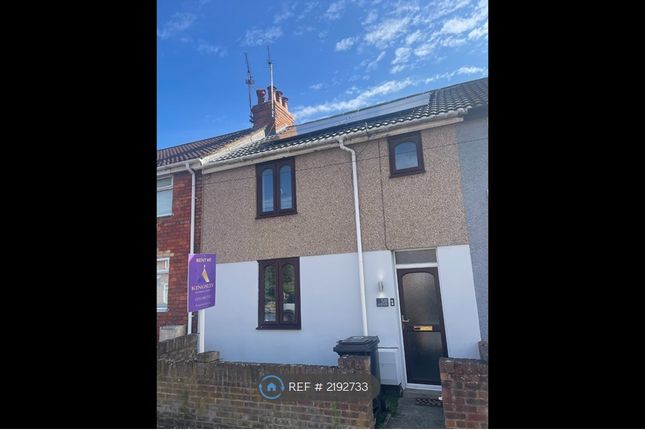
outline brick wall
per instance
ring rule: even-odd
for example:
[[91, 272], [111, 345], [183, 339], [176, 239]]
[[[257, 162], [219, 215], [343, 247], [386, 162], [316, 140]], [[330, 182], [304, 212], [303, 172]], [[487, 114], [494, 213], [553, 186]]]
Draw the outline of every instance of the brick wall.
[[[211, 352], [196, 355], [194, 359], [174, 361], [168, 358], [172, 351], [170, 345], [157, 360], [157, 428], [372, 428], [374, 423], [371, 401], [311, 401], [284, 402], [264, 400], [258, 393], [258, 383], [262, 375], [270, 374], [289, 375], [326, 372], [335, 373], [369, 373], [370, 364], [369, 357], [345, 356], [339, 358], [339, 366], [288, 365], [229, 362], [221, 362], [217, 353]], [[180, 346], [182, 338], [171, 340], [173, 346]]]
[[183, 336], [163, 341], [157, 344], [157, 358], [166, 360], [179, 361], [191, 360], [195, 358], [197, 354], [198, 335], [194, 334]]
[[[170, 261], [169, 275], [168, 312], [157, 312], [157, 340], [159, 335], [159, 327], [166, 325], [187, 325], [187, 318], [187, 262], [190, 249], [190, 233], [191, 195], [192, 180], [190, 172], [181, 172], [173, 174], [173, 215], [157, 218], [157, 257], [169, 257]], [[200, 172], [196, 172], [195, 234], [195, 252], [199, 253], [201, 244], [201, 233], [202, 178]]]
[[441, 379], [443, 406], [445, 421], [445, 428], [488, 428], [488, 363], [482, 360], [445, 358], [441, 358], [439, 363]]

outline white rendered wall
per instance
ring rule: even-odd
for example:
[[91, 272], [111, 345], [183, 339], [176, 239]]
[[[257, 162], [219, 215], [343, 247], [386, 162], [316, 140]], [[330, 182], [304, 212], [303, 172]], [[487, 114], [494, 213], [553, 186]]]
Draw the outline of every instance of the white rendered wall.
[[455, 358], [479, 358], [478, 342], [481, 340], [470, 253], [469, 245], [437, 247], [437, 257], [440, 287], [446, 336], [448, 355]]
[[338, 254], [334, 255], [300, 257], [301, 321], [302, 330], [257, 330], [258, 318], [258, 265], [257, 261], [238, 263], [218, 264], [216, 274], [216, 306], [206, 310], [206, 323], [205, 344], [206, 350], [220, 351], [222, 360], [237, 361], [336, 365], [338, 356], [332, 349], [338, 340], [361, 333], [360, 300], [356, 259], [352, 254]]
[[[218, 264], [216, 274], [216, 306], [206, 310], [205, 350], [220, 351], [222, 360], [237, 361], [336, 365], [338, 356], [332, 349], [338, 340], [351, 336], [361, 335], [361, 311], [356, 253], [322, 255], [300, 257], [301, 316], [302, 330], [257, 330], [258, 304], [258, 265], [256, 261], [238, 263]], [[478, 358], [479, 329], [468, 246], [452, 246], [438, 248], [439, 273], [449, 356], [454, 357]], [[369, 335], [378, 335], [382, 348], [396, 348], [402, 355], [400, 341], [400, 314], [396, 291], [396, 281], [391, 252], [387, 251], [364, 252], [364, 259], [368, 328]], [[376, 307], [376, 297], [395, 298], [395, 305], [381, 308]], [[383, 280], [384, 292], [378, 292], [378, 280]], [[399, 378], [403, 377], [402, 363], [398, 370]], [[404, 360], [401, 354], [399, 364]]]

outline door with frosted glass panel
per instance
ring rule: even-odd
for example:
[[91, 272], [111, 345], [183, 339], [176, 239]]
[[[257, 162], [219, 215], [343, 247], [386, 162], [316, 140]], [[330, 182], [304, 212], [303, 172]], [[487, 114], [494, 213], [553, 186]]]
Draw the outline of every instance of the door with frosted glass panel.
[[397, 273], [400, 297], [402, 326], [404, 343], [407, 378], [408, 383], [433, 384], [440, 385], [439, 364], [439, 357], [447, 357], [445, 334], [439, 285], [438, 271], [436, 267], [430, 268], [406, 269], [398, 269]]

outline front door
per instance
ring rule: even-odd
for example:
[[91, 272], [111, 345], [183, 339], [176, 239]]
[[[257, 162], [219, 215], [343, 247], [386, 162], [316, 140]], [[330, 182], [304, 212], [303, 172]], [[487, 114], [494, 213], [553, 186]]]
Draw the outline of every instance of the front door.
[[397, 273], [401, 308], [401, 316], [405, 354], [405, 359], [408, 383], [430, 384], [441, 385], [438, 362], [440, 357], [447, 357], [447, 353], [438, 274], [438, 270], [435, 266], [429, 268], [407, 269], [398, 269]]

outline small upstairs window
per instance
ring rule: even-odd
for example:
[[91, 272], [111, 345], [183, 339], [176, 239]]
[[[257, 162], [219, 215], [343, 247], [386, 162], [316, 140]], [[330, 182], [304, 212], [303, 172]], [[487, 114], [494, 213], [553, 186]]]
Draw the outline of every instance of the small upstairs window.
[[293, 214], [297, 213], [296, 207], [294, 158], [286, 158], [256, 165], [257, 193], [257, 218]]
[[172, 195], [173, 179], [171, 175], [167, 177], [157, 179], [157, 217], [166, 216], [172, 215]]
[[421, 141], [421, 137], [419, 132], [389, 137], [388, 142], [390, 169], [390, 177], [401, 176], [425, 172], [424, 166], [422, 146]]

